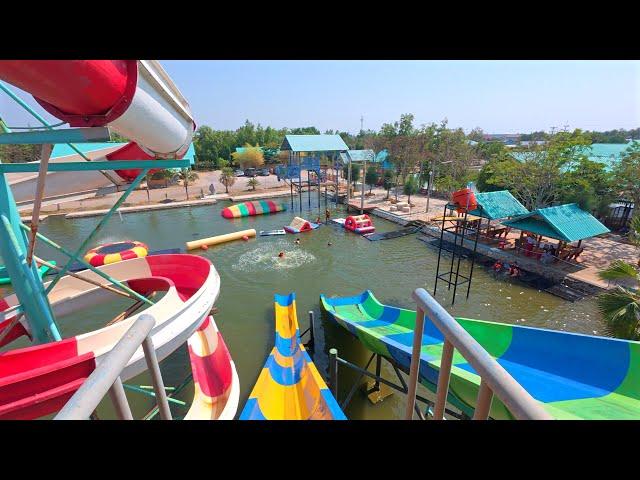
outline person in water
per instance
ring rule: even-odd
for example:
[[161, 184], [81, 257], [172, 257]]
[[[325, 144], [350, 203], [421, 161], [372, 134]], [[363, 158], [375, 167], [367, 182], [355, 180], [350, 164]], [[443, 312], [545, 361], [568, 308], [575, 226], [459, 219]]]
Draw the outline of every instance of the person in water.
[[280, 251], [278, 255], [279, 258], [284, 258], [285, 255], [283, 251]]
[[494, 263], [493, 268], [493, 270], [497, 273], [498, 273], [502, 270], [503, 266], [502, 262], [499, 260], [498, 260]]
[[332, 242], [329, 241], [327, 244], [328, 246], [332, 246]]
[[300, 239], [298, 238], [297, 237], [294, 243], [297, 245], [300, 245]]
[[328, 223], [331, 217], [331, 213], [329, 209], [326, 209], [325, 213], [326, 223]]
[[320, 224], [321, 222], [321, 217], [319, 216], [318, 215], [315, 221], [316, 224]]
[[511, 266], [509, 273], [510, 277], [516, 277], [520, 276], [521, 270], [520, 272], [520, 268], [517, 263], [518, 262], [514, 262]]

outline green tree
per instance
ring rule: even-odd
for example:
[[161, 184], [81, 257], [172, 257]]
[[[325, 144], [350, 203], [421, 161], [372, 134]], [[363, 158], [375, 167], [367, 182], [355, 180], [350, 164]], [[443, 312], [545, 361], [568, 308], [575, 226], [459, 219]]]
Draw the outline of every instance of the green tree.
[[386, 191], [387, 192], [386, 199], [388, 199], [390, 194], [390, 190], [394, 185], [394, 174], [395, 173], [390, 170], [385, 170], [384, 174], [383, 175], [383, 187]]
[[254, 191], [255, 191], [257, 186], [261, 184], [260, 183], [257, 178], [253, 177], [248, 180], [247, 185]]
[[189, 168], [182, 168], [178, 174], [178, 178], [182, 181], [184, 188], [185, 186], [185, 191], [187, 200], [189, 199], [189, 195], [188, 190], [189, 185], [196, 181], [200, 177], [196, 173]]
[[371, 193], [372, 189], [377, 183], [379, 179], [379, 175], [377, 166], [373, 165], [371, 165], [367, 170], [366, 172], [365, 179], [366, 184], [370, 187], [369, 193]]
[[408, 196], [408, 202], [410, 205], [411, 195], [412, 195], [418, 192], [418, 185], [416, 180], [414, 176], [412, 175], [411, 175], [406, 178], [406, 180], [404, 184], [403, 193]]
[[628, 198], [634, 202], [635, 206], [633, 210], [633, 218], [640, 218], [640, 142], [633, 142], [625, 151], [621, 157], [620, 161], [614, 165], [613, 170], [614, 183], [617, 188], [617, 193]]
[[[353, 187], [355, 188], [356, 183], [359, 179], [360, 173], [360, 168], [359, 164], [352, 162], [351, 165], [351, 179]], [[348, 179], [348, 173], [349, 169], [348, 167], [349, 163], [346, 163], [343, 167], [343, 173], [344, 179]]]
[[245, 144], [244, 150], [239, 152], [237, 151], [232, 154], [232, 156], [235, 162], [240, 165], [241, 168], [255, 168], [259, 167], [264, 164], [264, 156], [261, 148], [257, 146], [253, 147], [249, 144]]
[[232, 168], [228, 166], [224, 166], [222, 169], [219, 181], [225, 186], [225, 192], [229, 194], [229, 188], [235, 184], [236, 178], [234, 175], [234, 172]]

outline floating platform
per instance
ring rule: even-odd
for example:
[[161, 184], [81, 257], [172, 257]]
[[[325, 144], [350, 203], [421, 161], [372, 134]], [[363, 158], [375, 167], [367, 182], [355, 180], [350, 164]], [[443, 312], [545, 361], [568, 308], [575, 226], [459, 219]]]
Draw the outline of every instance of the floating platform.
[[417, 233], [420, 229], [420, 227], [410, 227], [390, 232], [366, 234], [362, 237], [364, 237], [371, 241], [376, 241], [397, 238]]

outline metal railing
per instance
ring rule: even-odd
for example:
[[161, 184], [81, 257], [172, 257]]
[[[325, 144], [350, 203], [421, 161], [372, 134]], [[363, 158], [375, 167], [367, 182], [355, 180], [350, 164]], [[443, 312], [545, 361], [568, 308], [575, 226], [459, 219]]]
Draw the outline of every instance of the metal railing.
[[454, 349], [458, 350], [481, 378], [481, 382], [473, 417], [474, 421], [488, 418], [494, 394], [498, 397], [516, 419], [544, 420], [552, 418], [528, 392], [440, 305], [426, 290], [419, 288], [411, 295], [417, 304], [416, 319], [408, 388], [408, 397], [405, 418], [412, 419], [415, 404], [425, 313], [444, 337], [444, 343], [437, 386], [433, 418], [437, 420], [443, 419], [448, 392]]
[[69, 420], [88, 419], [106, 394], [108, 393], [114, 405], [118, 418], [122, 420], [133, 420], [131, 411], [126, 396], [120, 376], [127, 364], [138, 348], [142, 345], [146, 363], [152, 378], [152, 383], [161, 418], [165, 420], [172, 420], [166, 393], [157, 358], [150, 333], [156, 321], [151, 315], [144, 314], [139, 316], [110, 352], [105, 355], [101, 362], [55, 417], [54, 420]]

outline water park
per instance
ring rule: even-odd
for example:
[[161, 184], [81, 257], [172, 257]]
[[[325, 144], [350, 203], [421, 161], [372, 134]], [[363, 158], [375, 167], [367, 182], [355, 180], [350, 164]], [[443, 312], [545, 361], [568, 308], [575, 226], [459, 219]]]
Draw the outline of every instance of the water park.
[[[280, 163], [261, 178], [263, 190], [228, 190], [232, 182], [223, 170], [188, 177], [195, 165], [194, 139], [198, 122], [186, 97], [158, 61], [124, 60], [0, 61], [0, 90], [42, 124], [37, 128], [10, 127], [0, 120], [0, 145], [37, 145], [39, 160], [0, 164], [0, 419], [325, 420], [463, 420], [640, 419], [640, 341], [615, 337], [604, 322], [596, 297], [627, 285], [621, 280], [604, 280], [598, 273], [617, 261], [638, 262], [636, 246], [619, 238], [633, 214], [633, 202], [622, 198], [613, 208], [613, 223], [606, 223], [574, 201], [530, 209], [506, 188], [480, 192], [476, 183], [436, 192], [429, 172], [415, 171], [415, 179], [427, 178], [426, 189], [407, 187], [406, 200], [381, 180], [394, 154], [383, 148], [350, 148], [339, 134], [286, 134], [278, 149]], [[153, 190], [154, 173], [168, 169], [174, 173]], [[19, 89], [36, 100], [40, 113], [15, 92]], [[45, 121], [42, 110], [61, 121], [57, 125]]]

